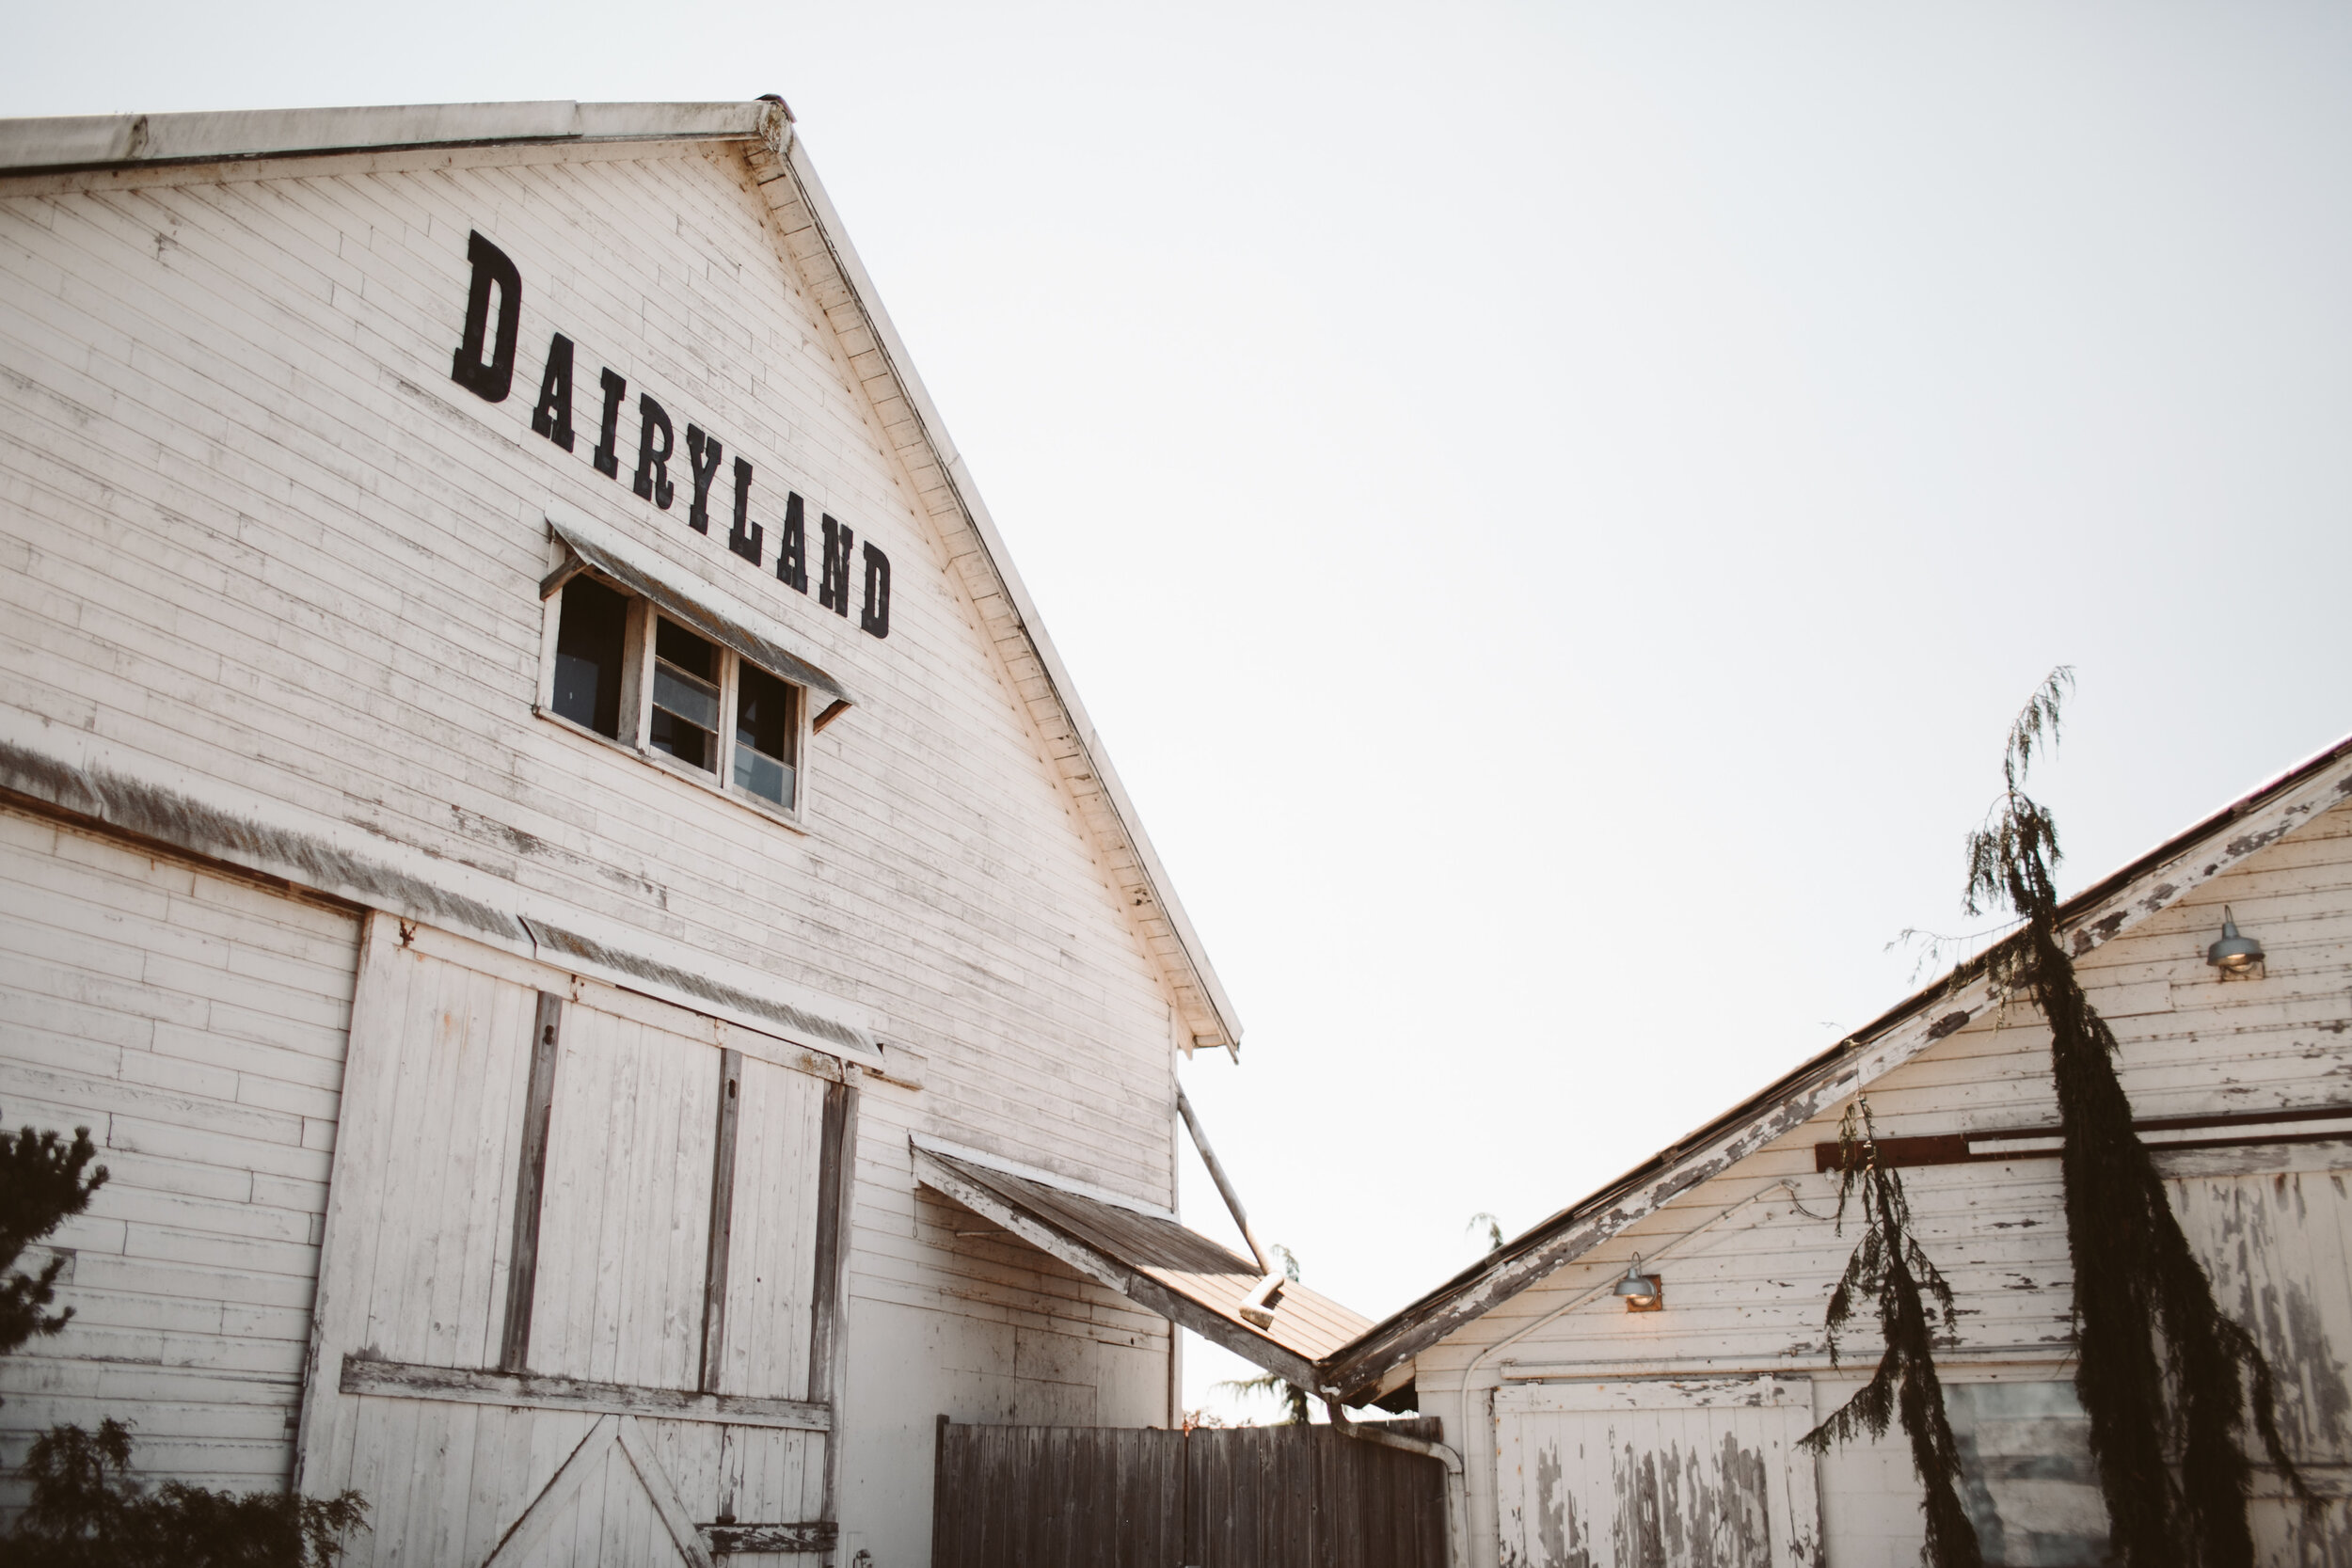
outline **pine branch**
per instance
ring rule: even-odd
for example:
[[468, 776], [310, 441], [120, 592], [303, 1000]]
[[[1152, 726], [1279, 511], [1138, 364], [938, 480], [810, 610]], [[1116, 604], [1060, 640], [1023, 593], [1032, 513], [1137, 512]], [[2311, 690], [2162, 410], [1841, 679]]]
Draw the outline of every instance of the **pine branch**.
[[[2090, 1443], [2122, 1568], [2253, 1568], [2253, 1548], [2246, 1513], [2252, 1473], [2240, 1441], [2249, 1410], [2266, 1453], [2306, 1502], [2311, 1497], [2277, 1430], [2273, 1374], [2250, 1333], [2220, 1312], [2208, 1277], [2180, 1227], [2115, 1070], [2118, 1043], [2079, 982], [2061, 934], [2053, 869], [2061, 858], [2055, 823], [2023, 787], [2035, 754], [2056, 747], [2062, 698], [2073, 689], [2072, 672], [2062, 667], [2048, 676], [2012, 725], [2003, 760], [2004, 792], [1968, 845], [1970, 913], [2006, 907], [2023, 919], [2026, 929], [1995, 977], [2030, 990], [2050, 1027], [2074, 1291], [2078, 1394], [2090, 1421]], [[2183, 1480], [2175, 1481], [2167, 1452], [2177, 1446]]]
[[1912, 1233], [1907, 1196], [1898, 1172], [1881, 1162], [1867, 1099], [1858, 1097], [1840, 1123], [1839, 1234], [1851, 1203], [1859, 1198], [1864, 1231], [1832, 1296], [1825, 1322], [1832, 1365], [1839, 1364], [1839, 1337], [1861, 1299], [1874, 1301], [1884, 1349], [1873, 1375], [1855, 1395], [1801, 1441], [1817, 1452], [1865, 1438], [1881, 1438], [1897, 1419], [1903, 1429], [1922, 1488], [1927, 1534], [1921, 1557], [1926, 1568], [1982, 1568], [1981, 1546], [1959, 1499], [1960, 1461], [1933, 1360], [1936, 1317], [1948, 1328], [1953, 1320], [1955, 1295]]

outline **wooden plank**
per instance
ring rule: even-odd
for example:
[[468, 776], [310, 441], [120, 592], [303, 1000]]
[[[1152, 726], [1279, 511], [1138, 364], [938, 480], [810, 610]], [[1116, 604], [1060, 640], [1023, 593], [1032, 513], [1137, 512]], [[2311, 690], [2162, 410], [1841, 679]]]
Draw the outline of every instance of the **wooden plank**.
[[832, 1551], [838, 1540], [838, 1526], [815, 1520], [799, 1522], [708, 1524], [698, 1527], [713, 1556], [770, 1552], [804, 1553]]
[[564, 999], [546, 990], [538, 992], [515, 1207], [504, 1318], [498, 1365], [502, 1371], [520, 1372], [528, 1365], [533, 1296], [536, 1285], [541, 1216]]
[[618, 1384], [551, 1375], [422, 1366], [346, 1356], [342, 1362], [339, 1388], [344, 1393], [554, 1410], [572, 1410], [807, 1432], [830, 1432], [833, 1424], [830, 1409], [816, 1402], [750, 1396], [707, 1394], [690, 1390]]
[[661, 1525], [691, 1568], [713, 1568], [710, 1551], [691, 1517], [666, 1467], [662, 1465], [642, 1424], [632, 1415], [619, 1418], [618, 1446], [638, 1476]]
[[485, 1558], [481, 1568], [491, 1568], [502, 1560], [519, 1563], [564, 1516], [566, 1507], [593, 1476], [601, 1472], [608, 1452], [619, 1440], [619, 1416], [607, 1414], [593, 1425], [548, 1483]]
[[696, 1386], [706, 1394], [717, 1391], [723, 1350], [732, 1233], [738, 1134], [741, 1109], [742, 1057], [739, 1052], [728, 1048], [721, 1053], [721, 1080], [713, 1164], [704, 1309]]
[[[836, 1409], [846, 1380], [846, 1337], [842, 1331], [849, 1286], [850, 1239], [855, 1180], [855, 1143], [858, 1088], [848, 1081], [826, 1085], [818, 1166], [819, 1208], [815, 1263], [808, 1402]], [[839, 1441], [830, 1438], [825, 1445], [818, 1519], [829, 1522], [838, 1520]]]

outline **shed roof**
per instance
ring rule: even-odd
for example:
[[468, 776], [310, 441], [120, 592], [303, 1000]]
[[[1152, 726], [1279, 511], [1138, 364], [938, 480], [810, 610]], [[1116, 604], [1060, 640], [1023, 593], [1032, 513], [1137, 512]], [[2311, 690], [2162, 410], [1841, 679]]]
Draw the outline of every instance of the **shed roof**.
[[1305, 1388], [1319, 1386], [1313, 1367], [1371, 1327], [1370, 1320], [1294, 1282], [1275, 1298], [1272, 1323], [1262, 1330], [1240, 1316], [1240, 1308], [1263, 1277], [1254, 1264], [1180, 1223], [1172, 1213], [1111, 1195], [1092, 1193], [1041, 1172], [1017, 1171], [985, 1155], [919, 1138], [914, 1141], [914, 1166], [919, 1181], [1027, 1241], [1111, 1290]]
[[[1759, 1149], [1962, 1027], [1992, 1004], [1988, 974], [1994, 956], [2024, 940], [2021, 932], [1957, 968], [1834, 1045], [1615, 1180], [1544, 1221], [1377, 1324], [1321, 1363], [1317, 1386], [1346, 1394], [1354, 1403], [1373, 1390], [1392, 1386], [1416, 1354], [1588, 1252], [1673, 1198]], [[2059, 911], [2074, 955], [2090, 953], [2352, 796], [2352, 735], [2164, 842], [2065, 902]]]
[[777, 221], [785, 248], [832, 325], [857, 378], [970, 594], [1061, 779], [1103, 851], [1104, 869], [1120, 892], [1140, 941], [1161, 970], [1195, 1044], [1237, 1048], [1242, 1026], [1017, 571], [992, 517], [824, 191], [781, 99], [737, 103], [584, 103], [566, 101], [0, 119], [0, 180], [47, 175], [205, 178], [206, 168], [267, 160], [484, 147], [731, 144], [740, 148]]

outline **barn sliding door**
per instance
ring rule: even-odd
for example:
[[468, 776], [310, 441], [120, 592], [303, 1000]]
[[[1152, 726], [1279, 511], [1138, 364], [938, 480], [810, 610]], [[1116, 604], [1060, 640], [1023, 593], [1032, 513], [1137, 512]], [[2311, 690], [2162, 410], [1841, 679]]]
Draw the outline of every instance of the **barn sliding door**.
[[299, 1485], [314, 1497], [354, 1487], [369, 1498], [372, 1528], [355, 1542], [354, 1563], [629, 1565], [710, 1561], [715, 1551], [816, 1552], [832, 1544], [829, 1446], [853, 1091], [832, 1064], [691, 1013], [377, 916], [367, 930], [327, 1217], [300, 1447]]
[[1495, 1397], [1498, 1447], [1498, 1499], [1503, 1562], [1590, 1568], [1819, 1568], [1820, 1561], [1815, 1458], [1795, 1444], [1814, 1425], [1809, 1382], [1766, 1379], [1523, 1386], [1500, 1389]]

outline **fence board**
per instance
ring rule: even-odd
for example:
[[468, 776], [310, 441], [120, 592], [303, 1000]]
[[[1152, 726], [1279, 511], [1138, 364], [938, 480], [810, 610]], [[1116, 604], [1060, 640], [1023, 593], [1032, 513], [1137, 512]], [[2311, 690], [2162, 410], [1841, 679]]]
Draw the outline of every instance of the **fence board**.
[[[1328, 1427], [1168, 1430], [962, 1425], [942, 1420], [936, 1449], [933, 1568], [1445, 1568], [1443, 1470], [1432, 1460], [1343, 1437]], [[1437, 1439], [1437, 1420], [1390, 1422], [1394, 1430]]]

